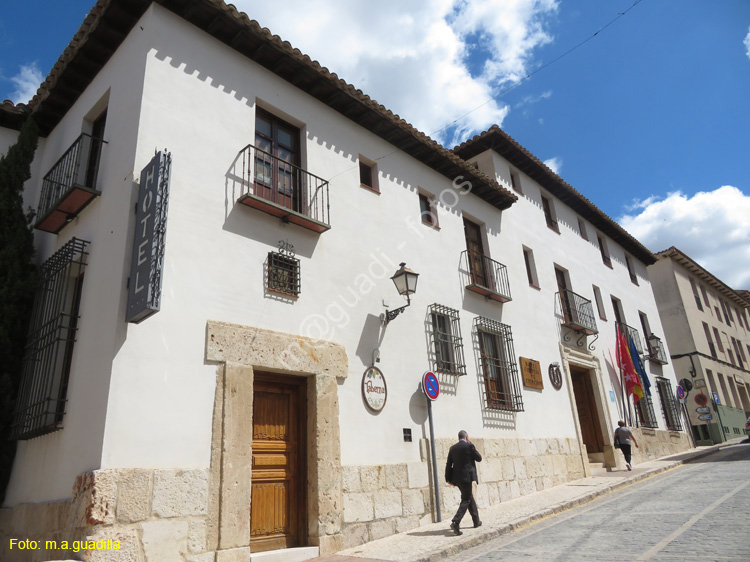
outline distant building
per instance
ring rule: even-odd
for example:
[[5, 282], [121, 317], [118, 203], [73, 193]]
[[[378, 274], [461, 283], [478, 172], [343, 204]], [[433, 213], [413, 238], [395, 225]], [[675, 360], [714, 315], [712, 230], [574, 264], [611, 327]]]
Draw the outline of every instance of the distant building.
[[717, 443], [744, 435], [746, 418], [750, 415], [750, 329], [749, 319], [750, 293], [746, 290], [735, 291], [674, 246], [657, 254], [658, 260], [649, 270], [670, 353], [679, 380], [687, 380], [692, 389], [686, 399], [685, 408], [689, 415], [694, 439], [698, 445]]
[[[496, 126], [449, 151], [220, 0], [186, 2], [110, 0], [94, 8], [29, 107], [43, 133], [26, 196], [36, 209], [37, 254], [43, 273], [14, 421], [18, 450], [5, 505], [0, 511], [1, 549], [11, 538], [117, 540], [121, 551], [94, 551], [90, 560], [194, 561], [247, 559], [251, 552], [285, 550], [283, 556], [314, 557], [417, 527], [436, 520], [435, 471], [443, 514], [454, 510], [459, 497], [439, 478], [448, 448], [464, 428], [485, 458], [479, 469], [478, 503], [485, 507], [591, 474], [591, 466], [624, 467], [611, 442], [618, 418], [630, 418], [641, 444], [635, 463], [689, 448], [674, 399], [675, 372], [663, 347], [645, 348], [647, 335], [664, 335], [647, 270], [657, 257]], [[640, 351], [653, 392], [636, 406], [623, 395], [615, 354], [616, 323]], [[433, 467], [423, 373], [434, 372], [441, 388], [432, 407], [437, 465]], [[419, 274], [416, 292], [400, 297], [390, 278], [411, 269]]]

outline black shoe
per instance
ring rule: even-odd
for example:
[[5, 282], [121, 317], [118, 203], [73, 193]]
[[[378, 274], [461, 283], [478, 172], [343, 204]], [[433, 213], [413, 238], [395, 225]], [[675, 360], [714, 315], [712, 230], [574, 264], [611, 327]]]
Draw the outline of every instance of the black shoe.
[[453, 521], [450, 525], [450, 527], [454, 532], [457, 535], [462, 535], [462, 531], [460, 529], [458, 524], [454, 522]]
[[480, 521], [478, 521], [474, 523], [474, 528], [477, 528], [482, 526], [482, 522]]

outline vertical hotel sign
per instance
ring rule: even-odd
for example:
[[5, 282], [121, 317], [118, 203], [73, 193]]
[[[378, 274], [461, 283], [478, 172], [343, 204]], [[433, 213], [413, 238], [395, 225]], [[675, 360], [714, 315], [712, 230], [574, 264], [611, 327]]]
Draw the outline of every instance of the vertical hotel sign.
[[141, 173], [139, 194], [136, 210], [136, 221], [130, 274], [126, 320], [137, 324], [160, 310], [168, 199], [169, 195], [169, 180], [171, 164], [171, 153], [164, 151], [157, 153]]

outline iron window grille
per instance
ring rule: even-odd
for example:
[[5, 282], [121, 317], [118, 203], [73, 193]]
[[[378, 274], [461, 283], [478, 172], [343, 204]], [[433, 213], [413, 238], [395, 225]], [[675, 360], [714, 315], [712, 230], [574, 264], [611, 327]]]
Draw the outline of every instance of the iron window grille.
[[300, 261], [292, 255], [279, 252], [269, 252], [268, 257], [268, 275], [267, 282], [268, 290], [279, 293], [296, 297], [300, 295]]
[[74, 238], [42, 264], [40, 269], [39, 284], [34, 303], [21, 375], [21, 381], [11, 428], [11, 439], [25, 440], [61, 429], [65, 410], [68, 382], [71, 370], [73, 352], [78, 326], [80, 305], [84, 274], [87, 262], [89, 241]]
[[447, 373], [461, 376], [466, 374], [466, 368], [464, 359], [463, 346], [458, 310], [446, 307], [435, 303], [429, 307], [432, 348], [431, 366], [433, 371]]
[[653, 428], [658, 428], [658, 422], [654, 410], [652, 397], [647, 395], [636, 402], [636, 410], [639, 422], [642, 427]]
[[667, 428], [672, 431], [681, 431], [682, 429], [677, 403], [673, 394], [671, 384], [668, 379], [661, 377], [657, 377], [656, 381], [662, 405], [663, 414], [666, 422]]
[[474, 326], [480, 355], [480, 367], [483, 379], [487, 405], [489, 409], [513, 411], [523, 411], [523, 403], [521, 394], [517, 364], [513, 346], [511, 327], [485, 317], [477, 317], [474, 322]]

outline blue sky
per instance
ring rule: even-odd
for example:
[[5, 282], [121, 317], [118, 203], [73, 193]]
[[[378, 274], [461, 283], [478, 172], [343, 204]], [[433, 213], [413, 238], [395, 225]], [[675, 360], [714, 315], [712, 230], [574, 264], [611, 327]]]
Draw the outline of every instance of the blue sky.
[[[236, 7], [449, 148], [495, 122], [653, 251], [675, 245], [732, 287], [750, 289], [750, 189], [748, 157], [750, 126], [750, 0], [424, 0], [418, 3], [380, 0], [376, 11], [370, 2], [288, 0], [289, 9], [281, 12], [276, 5], [237, 0]], [[0, 98], [21, 102], [27, 93], [18, 92], [23, 70], [31, 85], [48, 73], [93, 4], [93, 0], [28, 0], [6, 5], [0, 15]]]

